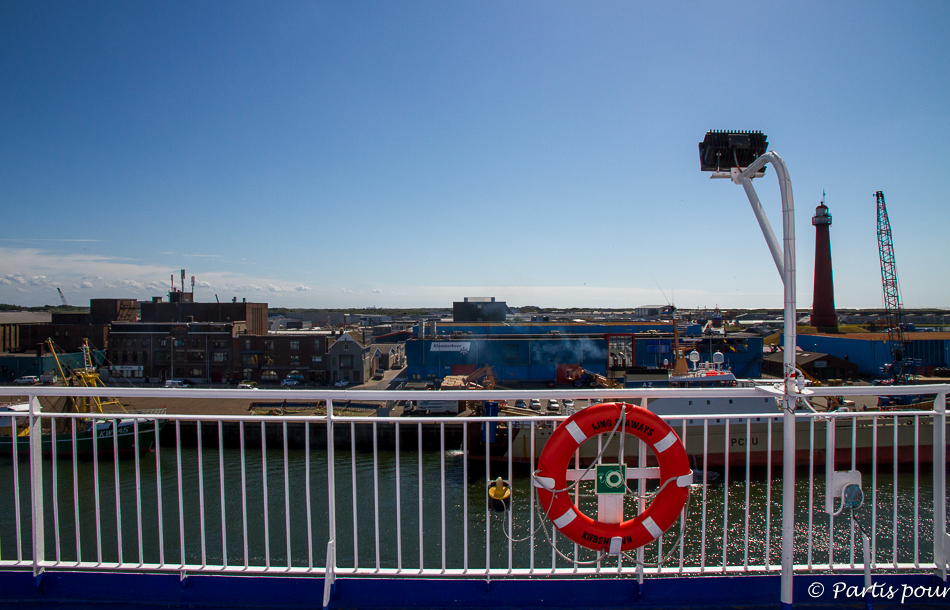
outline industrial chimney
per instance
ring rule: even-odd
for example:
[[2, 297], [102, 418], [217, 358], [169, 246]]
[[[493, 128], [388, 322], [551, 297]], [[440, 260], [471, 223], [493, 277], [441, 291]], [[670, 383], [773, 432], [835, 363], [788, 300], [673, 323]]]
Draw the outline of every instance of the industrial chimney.
[[820, 332], [837, 332], [838, 327], [837, 316], [834, 304], [832, 268], [830, 245], [830, 226], [832, 222], [832, 217], [824, 203], [824, 192], [823, 197], [812, 219], [812, 223], [816, 228], [816, 240], [813, 303], [811, 318], [811, 326], [817, 327]]

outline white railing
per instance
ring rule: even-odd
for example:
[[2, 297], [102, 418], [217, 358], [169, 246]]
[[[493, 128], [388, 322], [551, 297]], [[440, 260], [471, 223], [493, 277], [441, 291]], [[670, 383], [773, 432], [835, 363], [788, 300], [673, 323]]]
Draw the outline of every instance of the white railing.
[[[558, 535], [541, 511], [529, 480], [543, 440], [564, 416], [466, 417], [373, 417], [335, 414], [333, 405], [345, 400], [367, 401], [419, 399], [413, 392], [274, 390], [270, 391], [31, 388], [30, 436], [16, 437], [0, 457], [0, 568], [63, 569], [350, 576], [467, 576], [481, 578], [628, 574], [633, 576], [778, 572], [781, 568], [783, 414], [678, 416], [670, 419], [694, 459], [695, 478], [682, 536], [677, 525], [653, 543], [632, 554], [602, 557]], [[936, 394], [934, 409], [909, 411], [797, 412], [795, 573], [864, 570], [862, 531], [868, 535], [871, 570], [934, 570], [946, 580], [946, 395], [950, 385], [906, 388], [816, 388], [813, 395]], [[92, 459], [81, 459], [82, 439], [76, 424], [89, 416], [41, 412], [40, 398], [67, 395], [107, 394], [128, 398], [147, 396], [327, 401], [326, 416], [95, 415], [97, 433], [112, 441], [110, 452], [91, 442]], [[621, 399], [634, 403], [645, 397], [763, 396], [761, 389], [641, 390], [441, 392], [438, 398], [471, 400], [528, 398], [588, 400]], [[827, 485], [835, 471], [861, 469], [864, 504], [834, 517], [826, 512]], [[155, 450], [115, 461], [110, 453], [120, 453], [120, 427], [131, 423], [133, 435], [161, 435]], [[512, 485], [513, 501], [509, 511], [495, 514], [487, 507], [486, 484], [499, 476]], [[67, 454], [40, 459], [42, 431], [51, 429], [50, 442], [67, 440]], [[591, 515], [597, 504], [590, 490], [578, 488], [574, 501]], [[500, 438], [495, 448], [481, 442], [483, 425]], [[0, 396], [13, 396], [25, 390], [0, 387]], [[636, 487], [640, 495], [656, 486], [641, 480]], [[645, 444], [634, 461], [646, 466]]]

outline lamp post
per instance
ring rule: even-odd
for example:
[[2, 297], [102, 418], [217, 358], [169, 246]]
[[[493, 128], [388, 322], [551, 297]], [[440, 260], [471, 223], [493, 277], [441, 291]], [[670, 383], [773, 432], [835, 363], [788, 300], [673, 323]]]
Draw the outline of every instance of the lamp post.
[[[781, 394], [784, 415], [783, 454], [783, 506], [781, 592], [782, 610], [793, 608], [793, 559], [795, 475], [795, 407], [801, 392], [796, 380], [796, 306], [794, 209], [791, 184], [787, 169], [782, 159], [775, 152], [767, 152], [767, 137], [759, 131], [739, 132], [723, 132], [709, 131], [699, 146], [701, 170], [713, 172], [711, 178], [727, 178], [744, 188], [784, 285], [784, 327], [783, 382], [776, 390]], [[780, 247], [751, 182], [753, 178], [764, 176], [766, 164], [771, 164], [777, 174], [781, 196], [783, 224], [783, 245]]]

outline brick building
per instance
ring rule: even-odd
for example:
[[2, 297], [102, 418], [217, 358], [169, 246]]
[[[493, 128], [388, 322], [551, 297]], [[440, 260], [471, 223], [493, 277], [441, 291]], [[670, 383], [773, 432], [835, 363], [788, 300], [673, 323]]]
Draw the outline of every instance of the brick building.
[[324, 331], [281, 331], [263, 335], [254, 335], [248, 334], [236, 336], [234, 342], [234, 372], [231, 377], [263, 383], [276, 383], [289, 377], [295, 378], [305, 383], [324, 383], [328, 382], [327, 369], [328, 343], [332, 343], [331, 333]]

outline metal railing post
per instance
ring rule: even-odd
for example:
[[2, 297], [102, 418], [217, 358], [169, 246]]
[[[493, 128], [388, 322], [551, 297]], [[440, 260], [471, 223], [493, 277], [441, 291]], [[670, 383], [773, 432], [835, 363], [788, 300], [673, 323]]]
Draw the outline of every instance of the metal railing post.
[[37, 395], [29, 395], [29, 426], [30, 432], [29, 449], [29, 460], [31, 489], [32, 545], [32, 556], [33, 576], [38, 577], [44, 569], [39, 564], [45, 560], [45, 527], [42, 456], [42, 420], [39, 415], [41, 409]]
[[934, 558], [936, 566], [936, 575], [946, 584], [948, 569], [948, 555], [950, 551], [947, 534], [946, 515], [946, 406], [947, 393], [941, 393], [936, 395], [934, 402], [933, 453], [934, 517]]
[[324, 601], [323, 606], [327, 607], [331, 597], [333, 584], [335, 580], [335, 569], [336, 557], [335, 548], [336, 528], [335, 465], [333, 419], [333, 398], [326, 400], [326, 439], [327, 443], [328, 501], [328, 538], [327, 557], [325, 571]]

